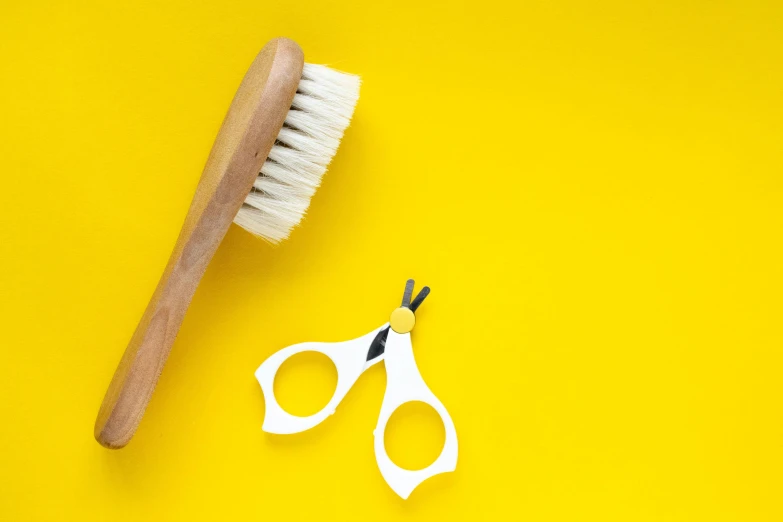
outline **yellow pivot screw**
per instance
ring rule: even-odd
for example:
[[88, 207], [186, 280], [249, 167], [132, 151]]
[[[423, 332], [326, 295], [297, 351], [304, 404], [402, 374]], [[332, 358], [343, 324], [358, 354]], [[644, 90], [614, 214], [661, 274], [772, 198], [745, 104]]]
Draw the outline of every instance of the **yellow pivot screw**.
[[404, 307], [399, 307], [392, 312], [390, 319], [390, 325], [393, 330], [398, 333], [403, 334], [410, 332], [415, 327], [415, 314], [410, 308]]
[[429, 287], [423, 287], [415, 299], [411, 300], [414, 286], [414, 279], [409, 279], [406, 284], [401, 306], [393, 311], [389, 321], [391, 329], [397, 333], [402, 334], [408, 333], [415, 327], [415, 311], [420, 305], [430, 292]]

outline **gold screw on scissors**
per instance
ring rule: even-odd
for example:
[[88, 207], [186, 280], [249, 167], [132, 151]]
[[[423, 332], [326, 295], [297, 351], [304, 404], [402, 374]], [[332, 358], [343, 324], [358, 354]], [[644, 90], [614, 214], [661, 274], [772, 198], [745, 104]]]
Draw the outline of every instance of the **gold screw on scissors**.
[[428, 286], [424, 286], [412, 303], [411, 299], [414, 286], [414, 279], [409, 279], [406, 284], [401, 306], [393, 311], [390, 317], [390, 327], [396, 332], [401, 334], [408, 333], [415, 327], [415, 311], [431, 291]]

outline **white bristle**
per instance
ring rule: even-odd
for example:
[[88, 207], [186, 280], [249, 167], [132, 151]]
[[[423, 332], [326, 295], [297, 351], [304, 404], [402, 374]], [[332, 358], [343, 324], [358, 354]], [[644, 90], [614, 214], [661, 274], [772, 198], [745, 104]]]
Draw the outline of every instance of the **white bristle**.
[[249, 194], [234, 220], [235, 223], [252, 233], [274, 243], [287, 239], [292, 228], [300, 222], [309, 205], [310, 201], [338, 147], [344, 132], [350, 122], [359, 94], [360, 80], [358, 76], [340, 72], [321, 65], [305, 64], [297, 92], [280, 133]]

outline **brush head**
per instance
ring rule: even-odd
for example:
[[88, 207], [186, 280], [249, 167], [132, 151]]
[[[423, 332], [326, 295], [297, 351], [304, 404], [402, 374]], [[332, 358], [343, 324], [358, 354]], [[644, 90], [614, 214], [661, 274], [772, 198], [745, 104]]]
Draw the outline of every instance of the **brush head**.
[[237, 225], [272, 243], [277, 243], [287, 238], [293, 228], [301, 221], [322, 178], [336, 152], [344, 132], [350, 122], [359, 95], [360, 77], [334, 70], [325, 66], [305, 63], [296, 93], [283, 125], [250, 191], [234, 220]]

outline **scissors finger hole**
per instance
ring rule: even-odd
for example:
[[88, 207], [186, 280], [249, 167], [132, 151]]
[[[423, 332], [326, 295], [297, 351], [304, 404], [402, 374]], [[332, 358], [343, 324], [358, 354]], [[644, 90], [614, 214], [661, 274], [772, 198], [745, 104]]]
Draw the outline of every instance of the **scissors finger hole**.
[[323, 353], [312, 351], [306, 351], [293, 355], [280, 366], [274, 378], [274, 394], [279, 406], [289, 414], [301, 417], [307, 417], [320, 411], [327, 405], [334, 394], [337, 384], [337, 370], [332, 360]]
[[394, 411], [386, 425], [384, 436], [384, 444], [387, 455], [400, 468], [413, 471], [425, 468], [437, 459], [445, 445], [445, 428], [439, 413], [429, 405], [423, 402], [413, 401], [402, 405]]

